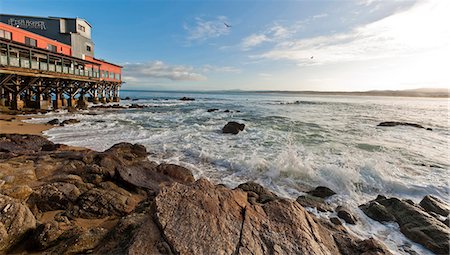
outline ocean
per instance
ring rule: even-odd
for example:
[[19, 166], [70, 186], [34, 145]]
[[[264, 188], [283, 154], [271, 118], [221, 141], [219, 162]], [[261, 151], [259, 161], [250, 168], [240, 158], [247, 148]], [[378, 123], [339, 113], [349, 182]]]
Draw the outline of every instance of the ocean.
[[[119, 142], [139, 143], [145, 145], [150, 154], [149, 158], [154, 161], [180, 164], [192, 170], [196, 178], [204, 177], [232, 188], [246, 181], [255, 181], [284, 197], [295, 198], [318, 185], [326, 186], [338, 193], [328, 201], [334, 205], [346, 205], [361, 221], [355, 226], [346, 225], [349, 230], [363, 237], [375, 237], [382, 240], [394, 253], [405, 254], [408, 246], [422, 254], [430, 253], [419, 245], [411, 242], [400, 233], [396, 224], [381, 224], [370, 219], [359, 210], [357, 206], [375, 198], [378, 194], [412, 200], [418, 203], [426, 195], [431, 194], [448, 202], [450, 188], [449, 184], [450, 154], [450, 127], [449, 114], [450, 104], [448, 99], [356, 96], [338, 96], [237, 92], [174, 92], [122, 91], [121, 98], [129, 97], [134, 100], [121, 100], [120, 105], [141, 104], [149, 107], [141, 109], [97, 110], [97, 116], [78, 113], [70, 114], [63, 112], [50, 113], [30, 121], [42, 123], [55, 118], [63, 119], [74, 118], [82, 121], [76, 125], [50, 129], [44, 133], [52, 142], [85, 147], [102, 151]], [[224, 134], [220, 130], [229, 120], [245, 124], [245, 130], [236, 135]], [[433, 131], [406, 126], [377, 127], [382, 121], [401, 121], [419, 124]], [[321, 217], [331, 217], [333, 213], [312, 212]], [[194, 97], [196, 101], [179, 101], [181, 97]], [[207, 109], [219, 109], [212, 113]]]

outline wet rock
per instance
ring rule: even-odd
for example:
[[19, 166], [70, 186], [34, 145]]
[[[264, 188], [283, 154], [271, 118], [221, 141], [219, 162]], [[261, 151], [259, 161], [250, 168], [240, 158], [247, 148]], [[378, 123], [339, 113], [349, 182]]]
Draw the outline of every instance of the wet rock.
[[358, 254], [365, 255], [390, 255], [392, 254], [387, 247], [382, 244], [378, 241], [372, 238], [361, 240], [353, 239], [340, 233], [333, 235], [335, 240], [338, 245], [340, 253], [344, 255], [354, 255]]
[[102, 241], [108, 233], [107, 229], [99, 227], [90, 228], [86, 230], [81, 228], [76, 228], [66, 231], [59, 237], [60, 241], [54, 246], [49, 249], [45, 250], [45, 253], [50, 254], [84, 254], [91, 253], [92, 250], [99, 245], [101, 245]]
[[80, 195], [77, 201], [77, 207], [79, 208], [74, 208], [73, 214], [77, 217], [86, 218], [102, 218], [108, 216], [122, 216], [127, 214], [131, 212], [136, 207], [137, 203], [127, 191], [117, 187], [109, 190], [94, 188]]
[[319, 186], [315, 188], [315, 189], [308, 192], [306, 192], [310, 195], [315, 197], [326, 198], [335, 194], [337, 194], [334, 191], [326, 187], [322, 186]]
[[60, 126], [62, 126], [74, 124], [79, 123], [80, 121], [76, 119], [69, 119], [62, 121], [60, 124]]
[[216, 108], [211, 108], [213, 109], [208, 109], [207, 112], [214, 112], [220, 110]]
[[20, 203], [16, 200], [4, 195], [0, 195], [0, 253], [6, 253], [8, 250], [10, 248], [21, 241], [26, 235], [36, 227], [36, 219], [27, 206]]
[[47, 211], [58, 210], [63, 210], [71, 208], [77, 199], [80, 194], [80, 190], [74, 185], [69, 183], [59, 182], [55, 182], [42, 185], [36, 188], [30, 196], [28, 202], [30, 208], [36, 208], [43, 212]]
[[326, 204], [324, 199], [323, 198], [306, 195], [307, 196], [301, 195], [296, 200], [298, 203], [304, 207], [316, 208], [318, 211], [323, 212], [331, 212], [332, 210], [332, 208], [328, 205]]
[[342, 207], [343, 206], [339, 206], [336, 208], [337, 216], [342, 219], [347, 223], [353, 225], [356, 224], [357, 220], [347, 209]]
[[132, 104], [127, 108], [134, 109], [138, 109], [145, 108], [148, 106], [137, 104]]
[[224, 111], [224, 113], [230, 113], [231, 111], [227, 109], [227, 110]]
[[428, 212], [432, 212], [440, 215], [445, 217], [449, 217], [448, 216], [450, 212], [450, 206], [441, 200], [433, 196], [429, 195], [428, 195], [423, 198], [419, 204], [423, 208]]
[[186, 185], [176, 183], [162, 189], [155, 199], [155, 219], [163, 233], [165, 239], [175, 253], [184, 254], [213, 254], [219, 251], [223, 254], [273, 254], [277, 253], [288, 254], [339, 254], [337, 246], [329, 233], [322, 227], [299, 205], [292, 201], [279, 199], [270, 201], [264, 204], [253, 205], [247, 202], [246, 193], [239, 189], [230, 190], [221, 186], [215, 186], [203, 179], [201, 179], [192, 184]]
[[130, 161], [141, 160], [146, 159], [146, 158], [148, 154], [146, 149], [143, 145], [137, 144], [132, 144], [123, 142], [114, 145], [109, 149], [104, 152], [109, 153], [110, 153], [116, 156], [120, 159], [126, 161]]
[[40, 151], [43, 145], [54, 144], [45, 138], [41, 136], [35, 135], [30, 135], [8, 134], [0, 134], [0, 154], [5, 153], [13, 153], [17, 155], [30, 154], [36, 153], [36, 152]]
[[124, 100], [131, 100], [131, 98], [129, 97], [125, 97]]
[[450, 228], [435, 218], [424, 211], [420, 207], [395, 198], [386, 198], [382, 196], [378, 196], [375, 200], [371, 201], [359, 207], [365, 212], [369, 212], [368, 216], [376, 220], [381, 221], [380, 219], [372, 216], [378, 216], [378, 213], [369, 213], [373, 210], [369, 208], [376, 208], [377, 212], [383, 211], [382, 217], [392, 219], [399, 224], [402, 233], [411, 240], [421, 244], [435, 253], [440, 254], [449, 254], [449, 246], [448, 237], [450, 234]]
[[342, 225], [342, 222], [338, 219], [340, 218], [335, 217], [331, 217], [330, 220], [333, 224], [338, 225]]
[[47, 122], [47, 124], [52, 125], [59, 125], [60, 123], [59, 119], [55, 119], [57, 118], [53, 119]]
[[237, 187], [240, 189], [247, 192], [248, 194], [249, 199], [253, 197], [257, 203], [264, 203], [277, 199], [277, 195], [269, 191], [259, 184], [254, 182], [247, 182], [242, 184], [241, 184]]
[[370, 202], [359, 206], [359, 207], [366, 215], [375, 220], [381, 222], [391, 222], [395, 221], [395, 217], [382, 205], [380, 204], [376, 201], [372, 201]]
[[238, 134], [239, 132], [244, 130], [245, 126], [245, 124], [241, 124], [237, 122], [231, 121], [233, 122], [229, 122], [223, 127], [222, 132], [225, 133]]
[[[423, 126], [415, 123], [401, 122], [392, 121], [388, 121], [386, 122], [382, 122], [377, 125], [378, 126], [390, 127], [399, 126], [410, 126], [412, 127], [426, 129]], [[427, 128], [427, 130], [432, 130], [431, 128]]]
[[196, 101], [194, 100], [196, 99], [187, 97], [183, 97], [178, 100], [185, 101]]

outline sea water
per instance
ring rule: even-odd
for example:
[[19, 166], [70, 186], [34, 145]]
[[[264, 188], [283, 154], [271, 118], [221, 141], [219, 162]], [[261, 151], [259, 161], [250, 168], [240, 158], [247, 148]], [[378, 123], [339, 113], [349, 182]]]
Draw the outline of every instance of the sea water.
[[[407, 246], [420, 253], [429, 253], [423, 247], [409, 241], [399, 232], [396, 224], [383, 225], [370, 219], [359, 210], [357, 206], [375, 198], [378, 194], [410, 199], [418, 203], [425, 195], [431, 194], [448, 202], [450, 157], [449, 99], [352, 96], [333, 96], [290, 94], [228, 92], [165, 92], [123, 91], [122, 97], [129, 97], [135, 100], [121, 100], [120, 105], [140, 104], [148, 107], [140, 109], [98, 110], [97, 115], [57, 113], [50, 113], [31, 122], [45, 122], [54, 118], [66, 119], [73, 118], [81, 120], [79, 124], [51, 129], [45, 132], [52, 142], [85, 147], [102, 151], [119, 142], [139, 143], [145, 145], [150, 154], [149, 158], [154, 161], [180, 164], [192, 170], [196, 178], [202, 177], [233, 187], [247, 181], [255, 181], [282, 196], [294, 199], [305, 191], [319, 185], [326, 186], [338, 193], [328, 201], [333, 205], [347, 205], [360, 220], [356, 226], [347, 225], [349, 230], [361, 236], [381, 239], [395, 253], [404, 254]], [[245, 124], [245, 129], [237, 135], [223, 134], [220, 129], [229, 121], [236, 121]], [[408, 126], [378, 127], [379, 123], [385, 121], [401, 121], [419, 124], [433, 131]], [[321, 217], [330, 217], [334, 214], [314, 212]], [[194, 98], [196, 101], [179, 101], [184, 96]], [[212, 113], [207, 109], [219, 109]]]

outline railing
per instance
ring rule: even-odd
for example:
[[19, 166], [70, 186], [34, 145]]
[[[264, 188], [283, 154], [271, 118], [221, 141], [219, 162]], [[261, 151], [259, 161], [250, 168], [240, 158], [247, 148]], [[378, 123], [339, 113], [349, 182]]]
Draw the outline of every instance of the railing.
[[[0, 65], [7, 66], [31, 69], [36, 70], [80, 76], [94, 78], [100, 78], [99, 64], [69, 56], [54, 53], [41, 49], [34, 48], [18, 43], [11, 42], [1, 43], [1, 48], [3, 49], [0, 55]], [[44, 55], [48, 59], [42, 58], [45, 62], [32, 59], [32, 56], [36, 56], [33, 54]], [[17, 52], [27, 52], [29, 56], [24, 58], [15, 56]], [[56, 60], [57, 63], [51, 63], [50, 59]], [[82, 68], [76, 68], [76, 64], [82, 64], [78, 66]], [[85, 65], [98, 67], [97, 68], [89, 67]], [[11, 50], [15, 50], [15, 52], [11, 52]], [[67, 66], [68, 62], [71, 66]]]

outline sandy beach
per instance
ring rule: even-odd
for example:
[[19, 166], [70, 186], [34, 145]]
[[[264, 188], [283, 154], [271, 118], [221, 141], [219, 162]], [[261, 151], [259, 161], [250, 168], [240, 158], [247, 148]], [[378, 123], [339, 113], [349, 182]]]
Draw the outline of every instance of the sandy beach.
[[32, 119], [30, 118], [35, 118], [38, 116], [28, 116], [12, 115], [0, 113], [0, 133], [7, 134], [25, 134], [42, 135], [42, 132], [51, 128], [52, 128], [52, 125], [44, 124], [35, 124], [23, 122], [23, 120]]

